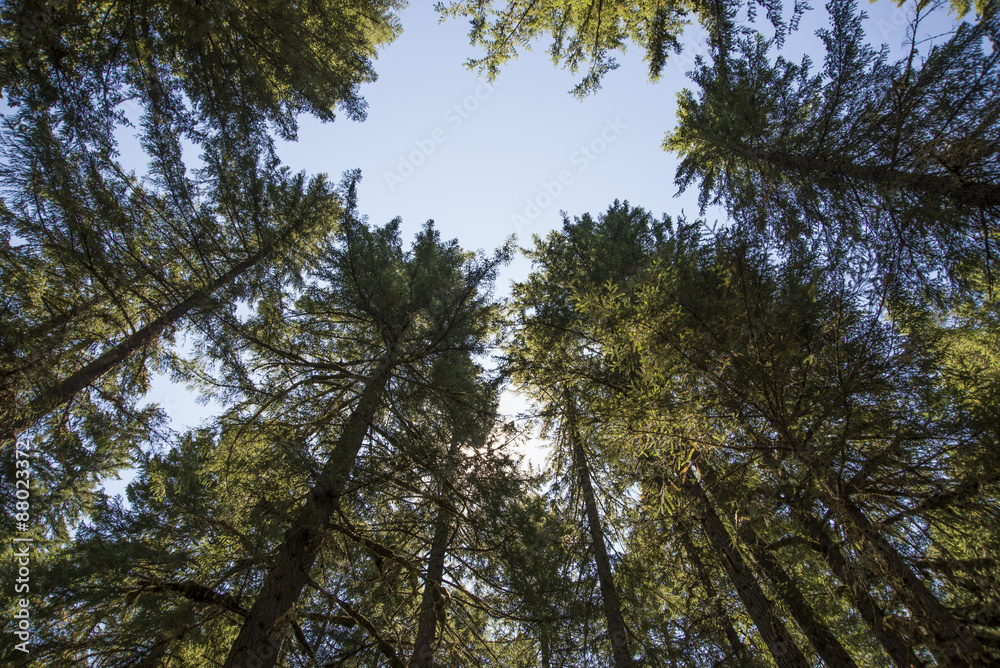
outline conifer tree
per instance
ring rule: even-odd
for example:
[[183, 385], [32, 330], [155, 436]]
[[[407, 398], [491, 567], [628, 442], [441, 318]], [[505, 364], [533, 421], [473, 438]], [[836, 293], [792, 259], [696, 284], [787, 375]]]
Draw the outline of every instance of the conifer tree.
[[801, 236], [824, 235], [830, 255], [873, 256], [884, 285], [912, 295], [928, 288], [970, 287], [969, 272], [981, 268], [992, 278], [1000, 201], [998, 173], [997, 115], [994, 104], [1000, 79], [998, 54], [983, 42], [997, 39], [997, 17], [991, 13], [978, 23], [962, 23], [927, 50], [919, 37], [926, 22], [935, 20], [934, 4], [918, 3], [906, 55], [894, 64], [866, 43], [856, 2], [835, 0], [827, 4], [832, 28], [818, 31], [827, 49], [823, 69], [815, 75], [808, 57], [799, 65], [769, 54], [774, 43], [757, 35], [741, 37], [729, 53], [714, 49], [711, 63], [703, 63], [691, 74], [697, 89], [679, 96], [678, 127], [668, 135], [663, 146], [682, 157], [675, 180], [683, 189], [698, 181], [701, 204], [723, 202], [732, 217], [788, 245]]

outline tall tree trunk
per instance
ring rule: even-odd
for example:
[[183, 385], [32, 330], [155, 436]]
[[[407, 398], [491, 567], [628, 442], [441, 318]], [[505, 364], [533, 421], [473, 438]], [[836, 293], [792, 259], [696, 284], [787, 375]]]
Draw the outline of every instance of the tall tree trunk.
[[[421, 603], [418, 615], [418, 628], [410, 665], [414, 668], [431, 668], [439, 613], [444, 614], [442, 587], [447, 548], [452, 529], [448, 510], [441, 506], [437, 511], [431, 547], [427, 559], [427, 566]], [[449, 450], [449, 463], [453, 460], [458, 450], [458, 441], [453, 441]]]
[[[846, 586], [850, 601], [896, 668], [923, 668], [924, 663], [917, 658], [913, 650], [913, 644], [902, 637], [889, 625], [885, 623], [886, 614], [872, 594], [870, 588], [830, 537], [824, 525], [815, 517], [809, 504], [791, 493], [779, 493], [779, 497], [805, 532], [814, 547], [824, 559], [834, 577]], [[781, 479], [788, 481], [789, 477], [779, 461], [769, 452], [765, 451], [762, 459]]]
[[682, 522], [679, 527], [681, 531], [677, 532], [688, 559], [712, 604], [717, 621], [721, 625], [726, 636], [738, 666], [748, 666], [757, 665], [755, 660], [750, 656], [745, 645], [739, 637], [731, 618], [723, 606], [717, 591], [711, 579], [711, 575], [701, 558], [698, 550], [691, 539], [690, 530], [686, 524]]
[[771, 165], [801, 172], [845, 177], [878, 185], [887, 185], [916, 190], [933, 197], [950, 199], [960, 205], [983, 209], [1000, 207], [1000, 185], [982, 182], [967, 181], [949, 174], [924, 174], [902, 171], [886, 165], [860, 165], [852, 163], [770, 150], [755, 150], [746, 149], [735, 151], [739, 155]]
[[577, 427], [574, 400], [567, 397], [566, 421], [572, 448], [574, 468], [583, 499], [588, 528], [594, 553], [603, 605], [612, 647], [613, 660], [616, 668], [630, 668], [634, 665], [628, 643], [627, 634], [621, 609], [621, 602], [614, 583], [612, 570], [591, 479], [588, 463], [581, 436]]
[[818, 619], [812, 607], [808, 602], [796, 583], [777, 560], [767, 549], [756, 532], [745, 522], [739, 526], [738, 534], [741, 540], [748, 545], [759, 568], [772, 583], [798, 624], [828, 668], [858, 668], [854, 660], [822, 620]]
[[698, 482], [689, 477], [681, 484], [699, 506], [703, 530], [719, 554], [722, 563], [739, 596], [768, 647], [779, 668], [808, 668], [809, 664], [791, 637], [772, 603], [759, 586], [755, 574], [748, 567], [742, 556], [735, 547], [729, 534], [717, 513], [711, 501]]
[[[819, 619], [795, 582], [769, 550], [749, 523], [743, 521], [737, 528], [737, 536], [748, 546], [759, 569], [774, 585], [775, 590], [788, 607], [798, 625], [814, 647], [828, 668], [857, 668], [857, 664], [825, 624]], [[703, 462], [697, 465], [707, 484], [714, 485], [720, 481], [720, 477], [711, 465]]]
[[229, 285], [241, 275], [274, 253], [300, 226], [296, 224], [287, 227], [276, 240], [233, 267], [228, 271], [195, 292], [125, 338], [113, 347], [56, 385], [46, 389], [0, 428], [0, 447], [5, 447], [8, 442], [14, 441], [19, 433], [69, 401], [85, 388], [100, 380], [104, 375], [123, 363], [133, 354], [157, 340], [166, 329], [177, 322], [208, 299], [219, 290]]
[[274, 666], [280, 648], [283, 631], [282, 620], [299, 599], [322, 543], [326, 527], [336, 509], [370, 425], [382, 401], [385, 388], [394, 371], [399, 352], [397, 343], [367, 382], [333, 449], [294, 524], [281, 546], [224, 664], [224, 668], [270, 668]]
[[872, 595], [868, 586], [856, 573], [837, 545], [832, 540], [820, 521], [806, 508], [800, 507], [798, 503], [785, 497], [785, 501], [794, 516], [812, 542], [813, 546], [823, 557], [833, 576], [846, 586], [853, 606], [857, 611], [876, 639], [886, 652], [896, 668], [921, 668], [925, 665], [913, 654], [912, 643], [908, 642], [885, 623], [886, 614]]
[[540, 625], [540, 636], [539, 641], [540, 645], [541, 663], [541, 668], [551, 668], [551, 656], [550, 641], [546, 622], [542, 622]]
[[837, 474], [820, 465], [800, 447], [793, 444], [793, 451], [800, 462], [806, 466], [816, 481], [820, 497], [840, 523], [859, 539], [858, 550], [872, 553], [885, 578], [899, 595], [912, 617], [924, 630], [928, 647], [940, 665], [968, 668], [993, 665], [979, 640], [951, 614], [918, 577], [895, 548], [870, 522], [861, 509], [852, 500], [844, 482]]

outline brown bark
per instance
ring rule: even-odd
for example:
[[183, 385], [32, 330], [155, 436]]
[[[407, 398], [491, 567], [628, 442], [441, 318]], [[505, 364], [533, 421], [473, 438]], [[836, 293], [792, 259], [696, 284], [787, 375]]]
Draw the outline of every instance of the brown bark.
[[800, 628], [812, 644], [828, 668], [857, 668], [857, 664], [823, 621], [818, 618], [796, 583], [772, 554], [767, 549], [755, 531], [748, 524], [742, 523], [738, 531], [741, 540], [748, 545], [759, 568], [773, 584], [775, 589], [788, 607]]
[[[913, 643], [907, 641], [885, 622], [886, 614], [872, 594], [868, 585], [830, 537], [823, 525], [813, 514], [809, 504], [790, 494], [778, 494], [783, 502], [787, 506], [810, 540], [810, 544], [824, 559], [834, 577], [846, 586], [851, 604], [857, 611], [896, 668], [921, 668], [925, 665], [916, 656], [913, 650]], [[765, 451], [763, 460], [780, 477], [787, 480], [787, 475], [778, 460]]]
[[738, 665], [744, 666], [751, 665], [756, 665], [736, 631], [731, 618], [722, 605], [717, 591], [711, 579], [710, 574], [690, 536], [688, 527], [682, 523], [678, 534], [688, 559], [712, 604], [717, 621], [722, 627]]
[[382, 401], [384, 390], [395, 368], [398, 350], [393, 349], [368, 380], [357, 405], [349, 417], [333, 449], [292, 528], [287, 534], [262, 585], [248, 616], [230, 650], [223, 668], [270, 668], [274, 666], [284, 630], [282, 621], [299, 599], [319, 550], [329, 521], [335, 511], [369, 427]]
[[722, 563], [733, 585], [769, 649], [779, 668], [808, 668], [809, 664], [791, 637], [773, 605], [758, 585], [755, 575], [748, 567], [735, 545], [710, 500], [698, 482], [688, 477], [682, 485], [700, 507], [700, 519], [704, 532], [719, 554]]
[[18, 416], [13, 416], [2, 428], [0, 435], [0, 448], [14, 441], [19, 433], [69, 401], [85, 388], [95, 383], [138, 351], [152, 344], [165, 330], [202, 304], [216, 292], [230, 284], [241, 275], [275, 252], [280, 245], [292, 235], [298, 225], [293, 225], [286, 229], [276, 241], [239, 263], [207, 285], [197, 290], [192, 294], [128, 336], [82, 368], [52, 387], [46, 389], [29, 403]]
[[420, 609], [418, 615], [418, 628], [411, 660], [409, 665], [414, 668], [431, 668], [439, 613], [443, 613], [442, 585], [447, 548], [451, 532], [451, 523], [446, 509], [439, 508], [435, 522], [434, 533], [429, 554]]
[[919, 578], [896, 549], [868, 519], [860, 507], [856, 505], [846, 490], [847, 486], [839, 476], [820, 465], [800, 447], [794, 444], [792, 450], [796, 457], [809, 471], [816, 481], [820, 499], [830, 510], [835, 518], [857, 539], [859, 552], [872, 555], [881, 571], [880, 575], [893, 587], [914, 620], [924, 631], [925, 643], [940, 665], [967, 668], [994, 665], [980, 642], [968, 628], [962, 625]]
[[540, 641], [541, 664], [542, 668], [551, 668], [551, 653], [549, 636], [548, 635], [547, 624], [543, 622], [541, 625], [539, 643]]
[[866, 551], [870, 550], [881, 568], [885, 577], [900, 596], [913, 618], [925, 631], [928, 647], [940, 665], [966, 668], [993, 665], [982, 645], [970, 630], [962, 625], [919, 578], [896, 549], [871, 524], [861, 509], [845, 494], [841, 492], [841, 486], [828, 479], [820, 485], [822, 497], [838, 520], [856, 534], [860, 541], [859, 550]]
[[614, 665], [618, 668], [631, 668], [634, 664], [628, 644], [627, 634], [621, 609], [621, 603], [614, 581], [600, 516], [597, 505], [586, 455], [583, 445], [582, 438], [577, 429], [575, 407], [571, 398], [567, 398], [566, 411], [568, 434], [573, 452], [574, 468], [583, 499], [588, 528], [593, 549], [604, 610], [611, 642]]
[[785, 502], [812, 542], [812, 546], [821, 554], [834, 577], [845, 585], [849, 593], [850, 601], [872, 633], [897, 668], [922, 668], [923, 662], [919, 661], [913, 651], [912, 644], [908, 642], [885, 623], [886, 614], [872, 595], [869, 588], [846, 559], [840, 549], [829, 536], [822, 524], [807, 509], [799, 507], [799, 503], [791, 502], [786, 497]]

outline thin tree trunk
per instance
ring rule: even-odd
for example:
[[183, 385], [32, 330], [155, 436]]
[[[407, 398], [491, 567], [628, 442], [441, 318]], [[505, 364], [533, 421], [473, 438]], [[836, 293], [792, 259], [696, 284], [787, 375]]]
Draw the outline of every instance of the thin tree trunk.
[[678, 535], [689, 561], [713, 605], [717, 622], [721, 625], [729, 643], [737, 664], [741, 666], [756, 665], [736, 631], [731, 618], [722, 605], [721, 600], [711, 578], [709, 571], [702, 561], [698, 550], [692, 541], [688, 527], [682, 523]]
[[775, 589], [789, 608], [798, 625], [813, 645], [828, 668], [858, 668], [856, 663], [840, 642], [823, 621], [817, 618], [815, 612], [795, 582], [773, 555], [768, 551], [755, 531], [746, 523], [742, 523], [738, 531], [741, 540], [748, 545], [760, 569], [774, 585]]
[[758, 585], [755, 574], [750, 570], [733, 543], [731, 538], [711, 502], [699, 483], [689, 477], [681, 484], [700, 506], [702, 527], [712, 544], [719, 553], [721, 561], [741, 600], [745, 605], [759, 632], [767, 645], [779, 668], [808, 668], [809, 664], [791, 637], [772, 603]]
[[13, 416], [0, 433], [0, 448], [16, 439], [17, 434], [69, 401], [85, 388], [100, 380], [104, 375], [124, 362], [133, 354], [158, 339], [165, 330], [203, 303], [216, 292], [230, 284], [237, 278], [270, 255], [297, 229], [298, 225], [288, 227], [276, 241], [234, 266], [230, 270], [169, 309], [130, 335], [58, 384], [45, 390], [25, 407], [19, 417]]
[[393, 373], [398, 355], [398, 347], [394, 347], [367, 382], [358, 402], [348, 419], [330, 455], [298, 516], [294, 527], [287, 534], [262, 585], [248, 616], [230, 650], [223, 668], [270, 668], [274, 666], [284, 631], [282, 620], [298, 601], [321, 546], [327, 524], [335, 511], [370, 425], [382, 402], [384, 390]]
[[[439, 613], [444, 613], [443, 605], [442, 586], [447, 549], [452, 529], [448, 510], [441, 506], [437, 512], [434, 527], [434, 532], [428, 559], [421, 604], [418, 616], [418, 628], [410, 665], [414, 668], [431, 668]], [[457, 441], [453, 441], [449, 453], [449, 463], [457, 453]]]
[[540, 625], [540, 636], [539, 640], [540, 644], [541, 662], [542, 668], [551, 668], [551, 655], [550, 642], [547, 627], [547, 623], [543, 622]]
[[612, 647], [613, 660], [616, 668], [631, 668], [634, 664], [628, 644], [627, 634], [621, 609], [621, 602], [614, 583], [612, 570], [593, 488], [587, 459], [582, 440], [576, 425], [576, 414], [572, 399], [567, 398], [567, 425], [573, 453], [573, 459], [577, 480], [580, 486], [592, 545], [594, 552], [603, 605]]

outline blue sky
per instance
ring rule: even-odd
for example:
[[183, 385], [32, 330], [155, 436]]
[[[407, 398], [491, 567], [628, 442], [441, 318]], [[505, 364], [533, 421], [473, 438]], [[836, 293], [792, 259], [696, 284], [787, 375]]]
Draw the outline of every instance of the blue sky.
[[[301, 119], [298, 142], [280, 144], [279, 154], [292, 169], [326, 173], [335, 181], [344, 170], [360, 168], [364, 175], [359, 191], [359, 207], [374, 225], [401, 216], [405, 238], [411, 238], [424, 222], [432, 218], [445, 238], [457, 238], [465, 249], [491, 251], [515, 233], [521, 246], [531, 246], [531, 234], [544, 234], [561, 225], [561, 209], [571, 216], [604, 211], [617, 198], [659, 214], [698, 216], [695, 189], [678, 198], [673, 180], [676, 158], [660, 149], [663, 137], [675, 124], [676, 92], [685, 86], [695, 55], [707, 53], [700, 28], [692, 25], [681, 39], [684, 52], [669, 59], [659, 82], [650, 83], [641, 49], [633, 48], [618, 59], [622, 67], [608, 74], [600, 91], [581, 101], [568, 93], [580, 76], [554, 67], [545, 52], [546, 42], [506, 66], [492, 87], [464, 64], [479, 53], [469, 44], [467, 23], [453, 19], [441, 24], [430, 3], [414, 2], [400, 15], [404, 33], [384, 49], [374, 66], [380, 78], [361, 90], [369, 105], [367, 121], [358, 124], [343, 117], [325, 125], [310, 118]], [[863, 7], [872, 16], [866, 24], [870, 40], [897, 50], [905, 38], [908, 10], [886, 1]], [[148, 398], [166, 407], [176, 429], [195, 426], [213, 411], [195, 404], [189, 392], [161, 379]], [[807, 13], [798, 32], [789, 39], [782, 53], [796, 62], [808, 51], [819, 68], [823, 54], [814, 32], [825, 23], [827, 14], [821, 7]], [[511, 281], [526, 277], [531, 264], [521, 256], [502, 273], [497, 293], [506, 295]], [[924, 24], [928, 34], [951, 20], [942, 14], [937, 25]], [[517, 411], [523, 404], [508, 399], [503, 408]], [[720, 214], [709, 212], [709, 223]]]
[[[406, 235], [412, 235], [427, 219], [434, 219], [444, 238], [457, 238], [465, 249], [493, 249], [515, 232], [521, 245], [531, 245], [531, 234], [542, 234], [561, 225], [561, 209], [572, 215], [602, 212], [617, 198], [659, 213], [698, 215], [695, 190], [675, 198], [675, 158], [661, 149], [663, 135], [675, 125], [676, 92], [685, 86], [695, 55], [706, 53], [701, 28], [691, 25], [682, 38], [683, 54], [671, 56], [658, 83], [649, 82], [641, 48], [633, 48], [618, 59], [622, 67], [606, 76], [602, 89], [581, 102], [568, 93], [580, 77], [553, 66], [545, 52], [546, 42], [506, 66], [492, 87], [464, 64], [479, 52], [469, 44], [467, 23], [459, 20], [440, 22], [430, 3], [415, 2], [402, 12], [403, 35], [383, 50], [376, 63], [379, 80], [362, 89], [369, 106], [368, 120], [360, 124], [341, 118], [329, 125], [303, 118], [298, 142], [280, 146], [281, 157], [292, 169], [327, 173], [335, 180], [345, 169], [360, 168], [364, 174], [358, 203], [372, 223], [381, 224], [401, 215]], [[870, 40], [896, 48], [904, 38], [906, 10], [883, 1], [864, 8], [874, 17], [868, 21]], [[810, 50], [818, 67], [823, 59], [814, 32], [827, 18], [821, 7], [808, 13], [784, 50], [793, 61]], [[530, 265], [521, 258], [506, 271], [500, 288], [525, 275]], [[756, 22], [763, 31], [766, 22], [760, 16]]]
[[[401, 15], [404, 32], [377, 60], [378, 81], [363, 90], [370, 111], [364, 124], [340, 119], [330, 125], [307, 120], [302, 123], [299, 142], [282, 146], [280, 155], [292, 168], [327, 172], [333, 177], [349, 167], [363, 169], [359, 206], [375, 224], [402, 216], [406, 233], [414, 233], [427, 219], [434, 219], [444, 238], [457, 238], [465, 249], [494, 249], [516, 232], [521, 245], [530, 243], [530, 234], [547, 232], [560, 224], [560, 209], [573, 215], [604, 210], [616, 197], [657, 210], [679, 208], [673, 198], [673, 160], [659, 148], [664, 130], [670, 127], [674, 113], [673, 85], [649, 85], [640, 52], [630, 53], [599, 94], [579, 102], [568, 93], [577, 80], [573, 74], [555, 69], [540, 48], [506, 67], [493, 87], [463, 65], [476, 51], [468, 43], [466, 22], [451, 20], [442, 24], [429, 4], [414, 3]], [[504, 280], [523, 275], [528, 265], [522, 260], [509, 269]], [[681, 73], [668, 67], [672, 79], [679, 81]]]

